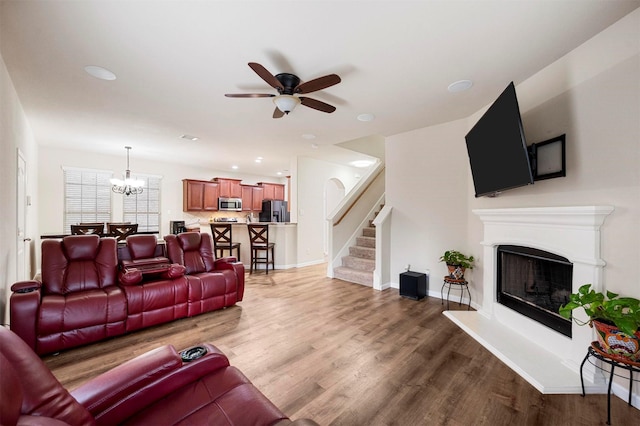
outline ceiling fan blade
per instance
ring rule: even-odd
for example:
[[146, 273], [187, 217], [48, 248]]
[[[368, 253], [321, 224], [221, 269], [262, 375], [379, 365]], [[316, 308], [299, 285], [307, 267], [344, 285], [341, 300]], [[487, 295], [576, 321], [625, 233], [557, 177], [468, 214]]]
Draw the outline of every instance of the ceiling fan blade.
[[252, 94], [225, 94], [226, 97], [239, 98], [255, 98], [270, 97], [274, 97], [277, 95], [271, 94], [261, 94], [256, 93]]
[[284, 112], [283, 112], [278, 108], [276, 107], [273, 113], [273, 118], [275, 119], [280, 118], [284, 116]]
[[301, 84], [296, 87], [295, 93], [305, 94], [320, 90], [332, 86], [341, 82], [341, 80], [339, 76], [335, 74], [332, 74], [314, 79]]
[[253, 71], [257, 74], [266, 82], [271, 86], [279, 90], [284, 90], [284, 88], [280, 81], [264, 67], [257, 63], [251, 62], [247, 64], [253, 69]]
[[327, 113], [333, 113], [337, 108], [333, 106], [318, 100], [306, 97], [299, 97], [302, 105]]

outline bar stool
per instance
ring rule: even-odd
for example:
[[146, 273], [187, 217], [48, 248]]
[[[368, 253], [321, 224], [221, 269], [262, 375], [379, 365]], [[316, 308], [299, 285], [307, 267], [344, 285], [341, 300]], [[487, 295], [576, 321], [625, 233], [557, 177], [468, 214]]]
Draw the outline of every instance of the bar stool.
[[108, 236], [115, 237], [117, 241], [125, 241], [128, 236], [136, 234], [138, 230], [138, 224], [124, 223], [108, 223], [107, 226]]
[[88, 235], [95, 234], [103, 237], [105, 227], [104, 223], [82, 223], [70, 226], [72, 236], [73, 235], [83, 235], [90, 234]]
[[[266, 273], [268, 273], [270, 263], [273, 271], [274, 267], [274, 249], [275, 243], [269, 242], [269, 225], [261, 224], [247, 224], [249, 234], [251, 249], [251, 258], [250, 273], [252, 273], [254, 268], [259, 264], [266, 264]], [[262, 251], [265, 256], [258, 256]]]
[[232, 241], [232, 224], [216, 223], [210, 223], [213, 238], [215, 258], [222, 258], [225, 250], [229, 251], [230, 256], [233, 256], [233, 250], [237, 249], [237, 261], [240, 261], [240, 249], [241, 243], [235, 242]]
[[441, 303], [444, 304], [443, 292], [445, 286], [449, 287], [448, 288], [447, 297], [447, 310], [449, 310], [449, 296], [452, 285], [460, 286], [460, 304], [462, 304], [463, 297], [465, 288], [469, 296], [468, 310], [470, 310], [471, 297], [470, 292], [468, 286], [468, 282], [464, 278], [460, 279], [455, 279], [448, 275], [445, 275], [443, 285], [441, 289]]

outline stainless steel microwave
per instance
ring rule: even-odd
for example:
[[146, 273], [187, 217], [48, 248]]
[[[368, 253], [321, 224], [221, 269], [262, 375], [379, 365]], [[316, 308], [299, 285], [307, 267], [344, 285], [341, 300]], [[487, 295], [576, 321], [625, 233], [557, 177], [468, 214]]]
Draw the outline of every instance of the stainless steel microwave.
[[221, 211], [242, 211], [242, 198], [224, 198], [220, 197], [218, 203], [218, 209]]

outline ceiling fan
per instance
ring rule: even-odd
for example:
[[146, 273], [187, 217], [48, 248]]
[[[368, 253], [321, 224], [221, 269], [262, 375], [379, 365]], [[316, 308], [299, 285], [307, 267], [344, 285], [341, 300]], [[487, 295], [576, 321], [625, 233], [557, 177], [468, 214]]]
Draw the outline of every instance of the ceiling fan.
[[299, 103], [307, 107], [328, 113], [334, 112], [337, 108], [326, 103], [312, 98], [293, 95], [311, 93], [332, 86], [341, 82], [340, 77], [335, 74], [331, 74], [302, 83], [296, 75], [288, 73], [281, 73], [274, 76], [263, 66], [257, 63], [251, 62], [248, 65], [267, 83], [278, 91], [278, 95], [272, 94], [257, 93], [249, 94], [225, 94], [226, 97], [247, 98], [272, 97], [276, 107], [273, 113], [273, 118], [280, 118], [284, 115], [292, 111]]

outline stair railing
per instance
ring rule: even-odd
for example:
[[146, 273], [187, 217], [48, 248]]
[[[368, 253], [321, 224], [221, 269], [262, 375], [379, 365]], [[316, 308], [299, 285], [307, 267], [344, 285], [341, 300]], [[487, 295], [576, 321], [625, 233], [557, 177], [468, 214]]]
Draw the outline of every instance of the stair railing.
[[384, 202], [385, 181], [384, 176], [384, 164], [379, 161], [376, 166], [369, 169], [368, 173], [344, 198], [327, 218], [329, 223], [328, 254], [327, 277], [333, 277], [333, 269], [341, 265], [341, 259], [348, 254], [349, 246], [354, 245], [364, 226], [369, 226], [369, 221]]

